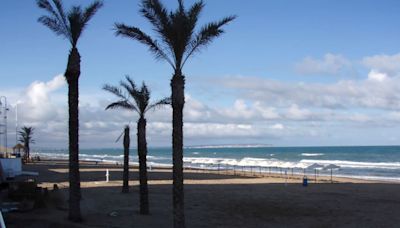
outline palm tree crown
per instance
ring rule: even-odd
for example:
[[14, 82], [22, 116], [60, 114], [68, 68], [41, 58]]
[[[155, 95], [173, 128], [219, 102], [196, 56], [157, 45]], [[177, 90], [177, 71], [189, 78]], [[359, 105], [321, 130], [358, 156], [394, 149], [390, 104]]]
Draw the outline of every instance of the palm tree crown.
[[33, 143], [35, 142], [32, 137], [34, 129], [33, 127], [29, 127], [23, 126], [19, 132], [18, 132], [20, 136], [18, 141], [22, 143], [28, 144], [29, 146], [29, 143]]
[[120, 86], [125, 89], [125, 93], [119, 88], [115, 86], [110, 85], [106, 85], [102, 88], [117, 96], [120, 100], [112, 103], [107, 106], [106, 109], [112, 109], [121, 108], [135, 111], [141, 116], [139, 117], [144, 117], [144, 114], [149, 110], [158, 107], [162, 105], [169, 104], [171, 103], [170, 98], [165, 98], [150, 104], [150, 91], [144, 82], [139, 90], [136, 85], [132, 79], [128, 76], [126, 76], [127, 82], [121, 81]]
[[48, 0], [38, 0], [37, 5], [41, 8], [46, 10], [50, 15], [42, 16], [37, 20], [49, 28], [58, 35], [62, 36], [70, 41], [72, 47], [76, 47], [79, 39], [84, 29], [88, 22], [101, 7], [104, 4], [100, 1], [96, 1], [91, 4], [84, 9], [79, 6], [74, 6], [66, 13], [60, 0], [52, 0], [52, 4]]
[[23, 126], [19, 132], [19, 137], [18, 141], [24, 144], [25, 155], [29, 160], [30, 154], [30, 143], [35, 143], [32, 136], [33, 134], [34, 129], [33, 127], [29, 127]]
[[146, 17], [153, 26], [155, 31], [161, 40], [159, 41], [155, 40], [138, 28], [119, 23], [115, 24], [116, 30], [116, 34], [136, 40], [148, 46], [150, 50], [158, 59], [162, 59], [166, 61], [176, 70], [181, 71], [188, 58], [201, 48], [207, 46], [215, 38], [219, 36], [223, 33], [222, 26], [237, 18], [233, 16], [226, 17], [219, 21], [209, 23], [202, 27], [199, 31], [195, 31], [196, 24], [204, 5], [202, 0], [195, 3], [186, 11], [182, 0], [178, 0], [179, 7], [174, 11], [169, 12], [159, 0], [142, 0], [140, 12]]

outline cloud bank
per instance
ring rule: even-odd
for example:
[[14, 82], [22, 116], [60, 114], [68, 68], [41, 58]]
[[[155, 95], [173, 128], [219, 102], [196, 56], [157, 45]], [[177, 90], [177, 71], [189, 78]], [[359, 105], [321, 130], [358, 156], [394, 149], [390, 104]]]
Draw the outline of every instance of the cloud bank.
[[[400, 63], [400, 53], [392, 56], [380, 55], [363, 58], [360, 62], [369, 73], [361, 79], [347, 79], [329, 83], [296, 83], [273, 80], [260, 77], [230, 76], [210, 80], [206, 87], [221, 92], [221, 101], [210, 104], [201, 97], [193, 97], [188, 90], [184, 112], [184, 145], [226, 144], [255, 143], [281, 145], [297, 145], [392, 144], [397, 142], [400, 128]], [[62, 75], [58, 75], [47, 82], [34, 81], [18, 95], [10, 94], [13, 98], [18, 97], [18, 125], [31, 125], [36, 128], [35, 136], [38, 147], [55, 147], [66, 148], [68, 141], [67, 129], [68, 121], [66, 83]], [[134, 139], [137, 116], [131, 112], [120, 110], [105, 111], [104, 107], [115, 99], [105, 92], [96, 97], [82, 90], [80, 104], [80, 143], [82, 147], [120, 147], [114, 142], [126, 124], [130, 123], [132, 128], [132, 139]], [[169, 146], [171, 142], [171, 107], [149, 112], [147, 116], [147, 124], [149, 146]], [[326, 54], [323, 60], [307, 59], [302, 72], [338, 73], [345, 67], [351, 68], [353, 63], [338, 55]], [[9, 114], [9, 126], [15, 125], [16, 100], [12, 100]], [[10, 131], [9, 139], [14, 134]], [[131, 144], [135, 146], [135, 139]]]

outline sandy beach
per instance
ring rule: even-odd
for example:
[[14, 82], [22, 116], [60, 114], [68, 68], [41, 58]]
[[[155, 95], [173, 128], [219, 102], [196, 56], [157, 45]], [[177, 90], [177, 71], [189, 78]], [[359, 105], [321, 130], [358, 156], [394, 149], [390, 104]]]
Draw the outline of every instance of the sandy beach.
[[[289, 176], [288, 180], [277, 174], [270, 176], [251, 175], [242, 173], [237, 174], [212, 171], [185, 170], [185, 212], [187, 227], [397, 227], [400, 222], [398, 215], [400, 208], [400, 184], [340, 178], [335, 178], [332, 185], [329, 178], [319, 179], [318, 184], [311, 180], [308, 187], [303, 187], [301, 176]], [[82, 198], [81, 205], [84, 222], [80, 224], [71, 223], [67, 220], [68, 178], [67, 162], [60, 160], [47, 160], [24, 165], [23, 170], [40, 172], [37, 181], [41, 187], [53, 188], [53, 183], [61, 187], [56, 197], [51, 191], [45, 207], [26, 212], [13, 212], [4, 214], [7, 227], [172, 227], [172, 172], [168, 169], [154, 169], [149, 172], [149, 183], [150, 215], [144, 216], [138, 214], [138, 172], [134, 166], [130, 172], [130, 194], [121, 194], [122, 179], [122, 167], [117, 165], [91, 162], [81, 162], [81, 176]], [[110, 171], [110, 182], [105, 182], [105, 169]]]

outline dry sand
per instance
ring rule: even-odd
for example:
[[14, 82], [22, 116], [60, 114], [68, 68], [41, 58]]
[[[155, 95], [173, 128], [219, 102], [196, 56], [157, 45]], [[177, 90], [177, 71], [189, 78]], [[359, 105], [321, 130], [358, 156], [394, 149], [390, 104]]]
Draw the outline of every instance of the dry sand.
[[[318, 184], [311, 182], [308, 187], [302, 187], [301, 182], [301, 177], [294, 176], [287, 180], [277, 175], [267, 177], [242, 176], [245, 174], [236, 175], [213, 172], [206, 173], [193, 170], [185, 170], [185, 213], [187, 227], [349, 227], [400, 227], [400, 184], [372, 182], [350, 179], [335, 179], [335, 184], [320, 180]], [[26, 213], [16, 212], [4, 214], [7, 227], [155, 227], [172, 227], [172, 190], [171, 171], [167, 169], [157, 169], [149, 172], [149, 194], [151, 214], [146, 216], [139, 215], [138, 210], [139, 195], [138, 190], [138, 169], [132, 168], [130, 174], [130, 194], [121, 194], [122, 179], [122, 167], [110, 164], [96, 164], [92, 162], [85, 162], [81, 164], [82, 198], [81, 205], [84, 222], [80, 224], [70, 223], [67, 219], [66, 203], [68, 192], [68, 174], [66, 161], [42, 161], [26, 165], [22, 169], [29, 171], [36, 171], [40, 173], [37, 179], [41, 186], [51, 189], [54, 183], [60, 186], [60, 192], [64, 201], [53, 200], [54, 195], [50, 195], [50, 199], [46, 208], [34, 210]], [[105, 171], [108, 167], [110, 171], [110, 182], [105, 182]]]

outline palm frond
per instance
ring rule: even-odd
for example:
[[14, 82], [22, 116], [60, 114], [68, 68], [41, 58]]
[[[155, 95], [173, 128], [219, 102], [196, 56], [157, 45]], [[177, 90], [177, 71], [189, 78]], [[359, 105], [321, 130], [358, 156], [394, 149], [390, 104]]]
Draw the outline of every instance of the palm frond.
[[[130, 76], [126, 75], [126, 80], [129, 82], [120, 81], [120, 86], [124, 89], [127, 94], [124, 94], [121, 89], [115, 86], [107, 85], [104, 86], [103, 89], [110, 92], [120, 98], [122, 99], [118, 101], [111, 104], [106, 107], [106, 109], [123, 108], [136, 111], [140, 114], [140, 108], [138, 100], [137, 102], [139, 91], [137, 91], [136, 86], [133, 80], [128, 77]], [[135, 103], [129, 101], [130, 97], [134, 99]]]
[[141, 8], [140, 11], [144, 17], [146, 17], [149, 21], [155, 28], [155, 31], [161, 33], [168, 27], [170, 23], [167, 10], [159, 0], [143, 0], [141, 4]]
[[87, 7], [85, 9], [82, 18], [82, 22], [84, 26], [88, 23], [88, 22], [96, 13], [103, 5], [103, 2], [101, 1], [95, 1]]
[[188, 51], [182, 64], [182, 67], [190, 56], [197, 51], [199, 51], [199, 48], [202, 47], [206, 46], [215, 38], [219, 36], [225, 32], [223, 31], [221, 27], [226, 24], [227, 24], [232, 21], [237, 17], [235, 16], [231, 16], [224, 18], [218, 22], [214, 22], [210, 23], [203, 27], [190, 43], [190, 49], [188, 49]]
[[[125, 77], [128, 82], [129, 82], [130, 88], [129, 87], [129, 86], [125, 88], [129, 88], [127, 90], [137, 91], [136, 90], [136, 85], [133, 80], [128, 76], [130, 75], [126, 75]], [[122, 84], [123, 84], [122, 80], [121, 83]]]
[[158, 44], [158, 43], [145, 33], [140, 30], [139, 28], [135, 27], [130, 27], [120, 23], [116, 23], [115, 26], [116, 30], [115, 34], [118, 36], [122, 36], [134, 39], [147, 46], [148, 46], [150, 51], [154, 54], [157, 59], [163, 59], [169, 63], [174, 69], [175, 67], [173, 63], [170, 58], [169, 58]]
[[37, 0], [37, 3], [38, 7], [44, 9], [54, 16], [58, 18], [59, 15], [57, 13], [54, 9], [50, 2], [47, 0]]
[[158, 108], [164, 105], [168, 105], [172, 104], [172, 101], [170, 97], [165, 97], [167, 98], [164, 98], [158, 101], [153, 103], [147, 107], [146, 112], [152, 109]]
[[129, 83], [123, 82], [125, 81], [120, 81], [120, 86], [125, 89], [125, 91], [129, 94], [131, 98], [133, 98], [137, 97], [138, 92], [136, 88], [136, 84], [135, 86], [134, 82], [127, 78], [128, 82]]
[[20, 131], [18, 131], [19, 136], [18, 141], [25, 144], [34, 143], [36, 142], [32, 139], [33, 131], [34, 133], [34, 129], [33, 127], [29, 127], [23, 126]]
[[103, 90], [107, 91], [113, 94], [122, 99], [127, 100], [127, 98], [120, 89], [115, 86], [109, 85], [107, 84], [103, 86]]
[[40, 22], [58, 35], [62, 35], [70, 41], [71, 41], [71, 38], [69, 30], [70, 30], [68, 24], [66, 23], [66, 19], [65, 15], [64, 10], [60, 1], [58, 0], [53, 0], [53, 2], [55, 6], [55, 9], [53, 6], [48, 0], [38, 0], [37, 3], [38, 7], [43, 9], [47, 11], [50, 15], [45, 15], [38, 18], [38, 22]]
[[138, 94], [138, 101], [139, 101], [138, 105], [140, 109], [141, 113], [145, 113], [149, 103], [150, 97], [150, 91], [144, 82], [143, 82], [140, 90]]
[[[144, 113], [144, 111], [147, 106], [146, 95], [143, 91], [143, 87], [139, 90], [136, 86], [135, 82], [128, 76], [126, 76], [126, 80], [129, 82], [120, 81], [120, 86], [124, 88], [129, 94], [132, 99], [133, 99], [140, 114]], [[148, 101], [149, 94], [147, 94], [147, 99]]]
[[174, 57], [175, 55], [172, 44], [173, 44], [173, 39], [175, 36], [174, 34], [173, 23], [171, 15], [164, 6], [159, 0], [143, 0], [142, 2], [140, 11], [144, 17], [146, 17], [149, 21], [154, 27], [153, 30], [158, 33], [159, 36], [167, 48], [165, 48], [164, 52], [167, 51], [170, 55]]
[[139, 113], [139, 112], [136, 106], [135, 106], [128, 101], [126, 100], [119, 100], [121, 101], [117, 101], [110, 104], [105, 108], [106, 110], [111, 109], [115, 109], [120, 108], [124, 109], [131, 110], [135, 111]]
[[68, 39], [69, 41], [70, 39], [70, 35], [68, 31], [66, 30], [62, 24], [60, 24], [59, 20], [53, 17], [46, 16], [42, 16], [38, 18], [38, 22], [42, 23], [44, 25], [54, 32], [57, 34], [55, 35], [61, 35]]
[[62, 35], [69, 40], [72, 46], [75, 47], [81, 34], [88, 22], [102, 5], [103, 5], [101, 1], [96, 1], [90, 5], [83, 11], [80, 6], [73, 6], [67, 14], [65, 12], [61, 0], [52, 0], [54, 6], [47, 0], [37, 0], [37, 4], [39, 8], [45, 9], [50, 15], [48, 16], [42, 16], [37, 20], [48, 27], [58, 35]]
[[70, 31], [71, 35], [72, 45], [74, 47], [76, 46], [81, 34], [83, 30], [83, 27], [81, 19], [82, 19], [82, 9], [78, 6], [73, 6], [69, 12], [68, 13], [68, 19], [70, 26]]
[[63, 25], [67, 32], [68, 31], [69, 31], [68, 27], [67, 20], [63, 6], [61, 0], [53, 0], [53, 2], [57, 9], [57, 11], [60, 16], [60, 21], [61, 21]]
[[71, 36], [73, 43], [71, 45], [76, 46], [79, 39], [82, 33], [87, 25], [89, 21], [95, 14], [103, 5], [104, 4], [100, 1], [95, 1], [83, 10], [80, 6], [73, 6], [68, 14], [68, 19], [70, 24]]
[[[204, 2], [201, 0], [192, 5], [187, 14], [189, 20], [191, 21], [190, 24], [196, 25], [201, 12], [203, 10], [204, 6]], [[194, 30], [194, 27], [193, 28]]]
[[187, 21], [188, 21], [187, 25], [189, 33], [189, 40], [186, 41], [186, 45], [185, 50], [189, 50], [191, 48], [191, 44], [190, 40], [193, 36], [194, 30], [201, 12], [203, 10], [204, 6], [204, 2], [201, 0], [193, 4], [187, 13]]
[[179, 8], [178, 6], [178, 11], [181, 13], [185, 13], [185, 8], [184, 7], [183, 0], [178, 0], [178, 4]]
[[133, 80], [128, 76], [126, 76], [126, 81], [120, 81], [120, 86], [126, 91], [128, 96], [123, 95], [121, 89], [114, 86], [106, 85], [103, 88], [103, 89], [112, 93], [119, 97], [121, 99], [108, 105], [105, 110], [109, 109], [122, 108], [136, 111], [142, 118], [148, 110], [158, 107], [162, 105], [171, 104], [171, 98], [165, 98], [149, 105], [150, 101], [151, 92], [145, 83], [143, 82], [140, 88], [138, 88]]

